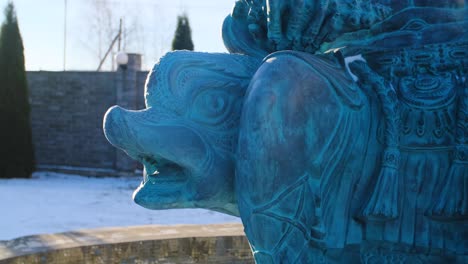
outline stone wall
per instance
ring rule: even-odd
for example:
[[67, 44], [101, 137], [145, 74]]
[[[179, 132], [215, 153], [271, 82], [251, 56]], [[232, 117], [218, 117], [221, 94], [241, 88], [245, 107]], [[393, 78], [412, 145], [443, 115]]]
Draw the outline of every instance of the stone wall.
[[[144, 109], [143, 89], [147, 73], [139, 71], [141, 66], [141, 59], [139, 55], [131, 54], [128, 65], [126, 69], [120, 68], [115, 72], [54, 72], [40, 71], [27, 73], [30, 95], [33, 140], [35, 147], [37, 169], [61, 171], [68, 171], [76, 173], [97, 175], [101, 174], [126, 173], [134, 171], [140, 166], [129, 159], [108, 143], [102, 131], [102, 121], [107, 108], [117, 104], [132, 109]], [[123, 162], [123, 167], [117, 164]]]

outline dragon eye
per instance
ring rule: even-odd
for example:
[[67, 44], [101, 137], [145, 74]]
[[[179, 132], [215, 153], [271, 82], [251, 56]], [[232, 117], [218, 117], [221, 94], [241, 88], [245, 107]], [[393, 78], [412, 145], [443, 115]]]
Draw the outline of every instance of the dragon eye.
[[206, 96], [205, 95], [206, 110], [211, 113], [216, 114], [222, 112], [227, 102], [225, 96], [221, 96], [218, 94], [210, 94]]
[[232, 111], [233, 97], [224, 91], [219, 91], [207, 90], [197, 95], [193, 102], [190, 114], [191, 119], [197, 122], [211, 125], [215, 125], [224, 122], [228, 118], [229, 118]]
[[400, 29], [402, 30], [417, 31], [422, 29], [427, 26], [427, 24], [424, 20], [418, 19], [412, 19], [405, 25]]

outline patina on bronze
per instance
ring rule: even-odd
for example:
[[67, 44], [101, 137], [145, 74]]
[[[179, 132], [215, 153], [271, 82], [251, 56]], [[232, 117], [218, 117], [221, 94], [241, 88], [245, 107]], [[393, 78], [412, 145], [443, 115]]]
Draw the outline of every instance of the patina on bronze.
[[200, 207], [240, 216], [257, 263], [468, 263], [468, 182], [467, 139], [468, 103], [467, 74], [468, 65], [467, 8], [462, 0], [363, 1], [359, 0], [247, 0], [237, 1], [233, 13], [225, 19], [222, 38], [231, 54], [211, 54], [182, 51], [166, 54], [150, 73], [146, 87], [146, 110], [132, 112], [116, 107], [108, 111], [104, 123], [104, 130], [110, 142], [144, 164], [146, 172], [142, 185], [135, 193], [135, 202], [151, 209]]

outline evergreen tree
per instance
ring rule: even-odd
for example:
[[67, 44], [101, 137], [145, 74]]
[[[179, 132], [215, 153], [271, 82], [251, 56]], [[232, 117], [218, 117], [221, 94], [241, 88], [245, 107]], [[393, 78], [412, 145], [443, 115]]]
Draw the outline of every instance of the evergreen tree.
[[172, 42], [172, 50], [194, 50], [194, 47], [191, 36], [191, 30], [188, 18], [186, 14], [177, 17], [178, 21], [177, 26], [174, 38]]
[[24, 62], [23, 45], [18, 25], [14, 5], [10, 1], [5, 9], [5, 20], [1, 26], [0, 33], [0, 142], [0, 178], [9, 178], [18, 177], [25, 178], [30, 177], [34, 169], [34, 158], [31, 131], [30, 118], [30, 109], [28, 97], [28, 92], [25, 68]]

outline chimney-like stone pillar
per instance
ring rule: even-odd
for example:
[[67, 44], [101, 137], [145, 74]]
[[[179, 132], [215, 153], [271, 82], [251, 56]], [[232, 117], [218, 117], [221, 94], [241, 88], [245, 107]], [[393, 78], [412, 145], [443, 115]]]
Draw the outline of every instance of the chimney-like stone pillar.
[[[137, 87], [137, 74], [140, 70], [141, 72], [142, 58], [141, 54], [130, 53], [128, 56], [128, 61], [127, 65], [119, 65], [116, 74], [116, 104], [128, 110], [137, 110], [138, 94], [139, 96], [138, 89], [143, 89], [143, 87]], [[127, 156], [124, 152], [116, 148], [115, 169], [119, 172], [133, 172], [137, 169], [138, 163]]]

